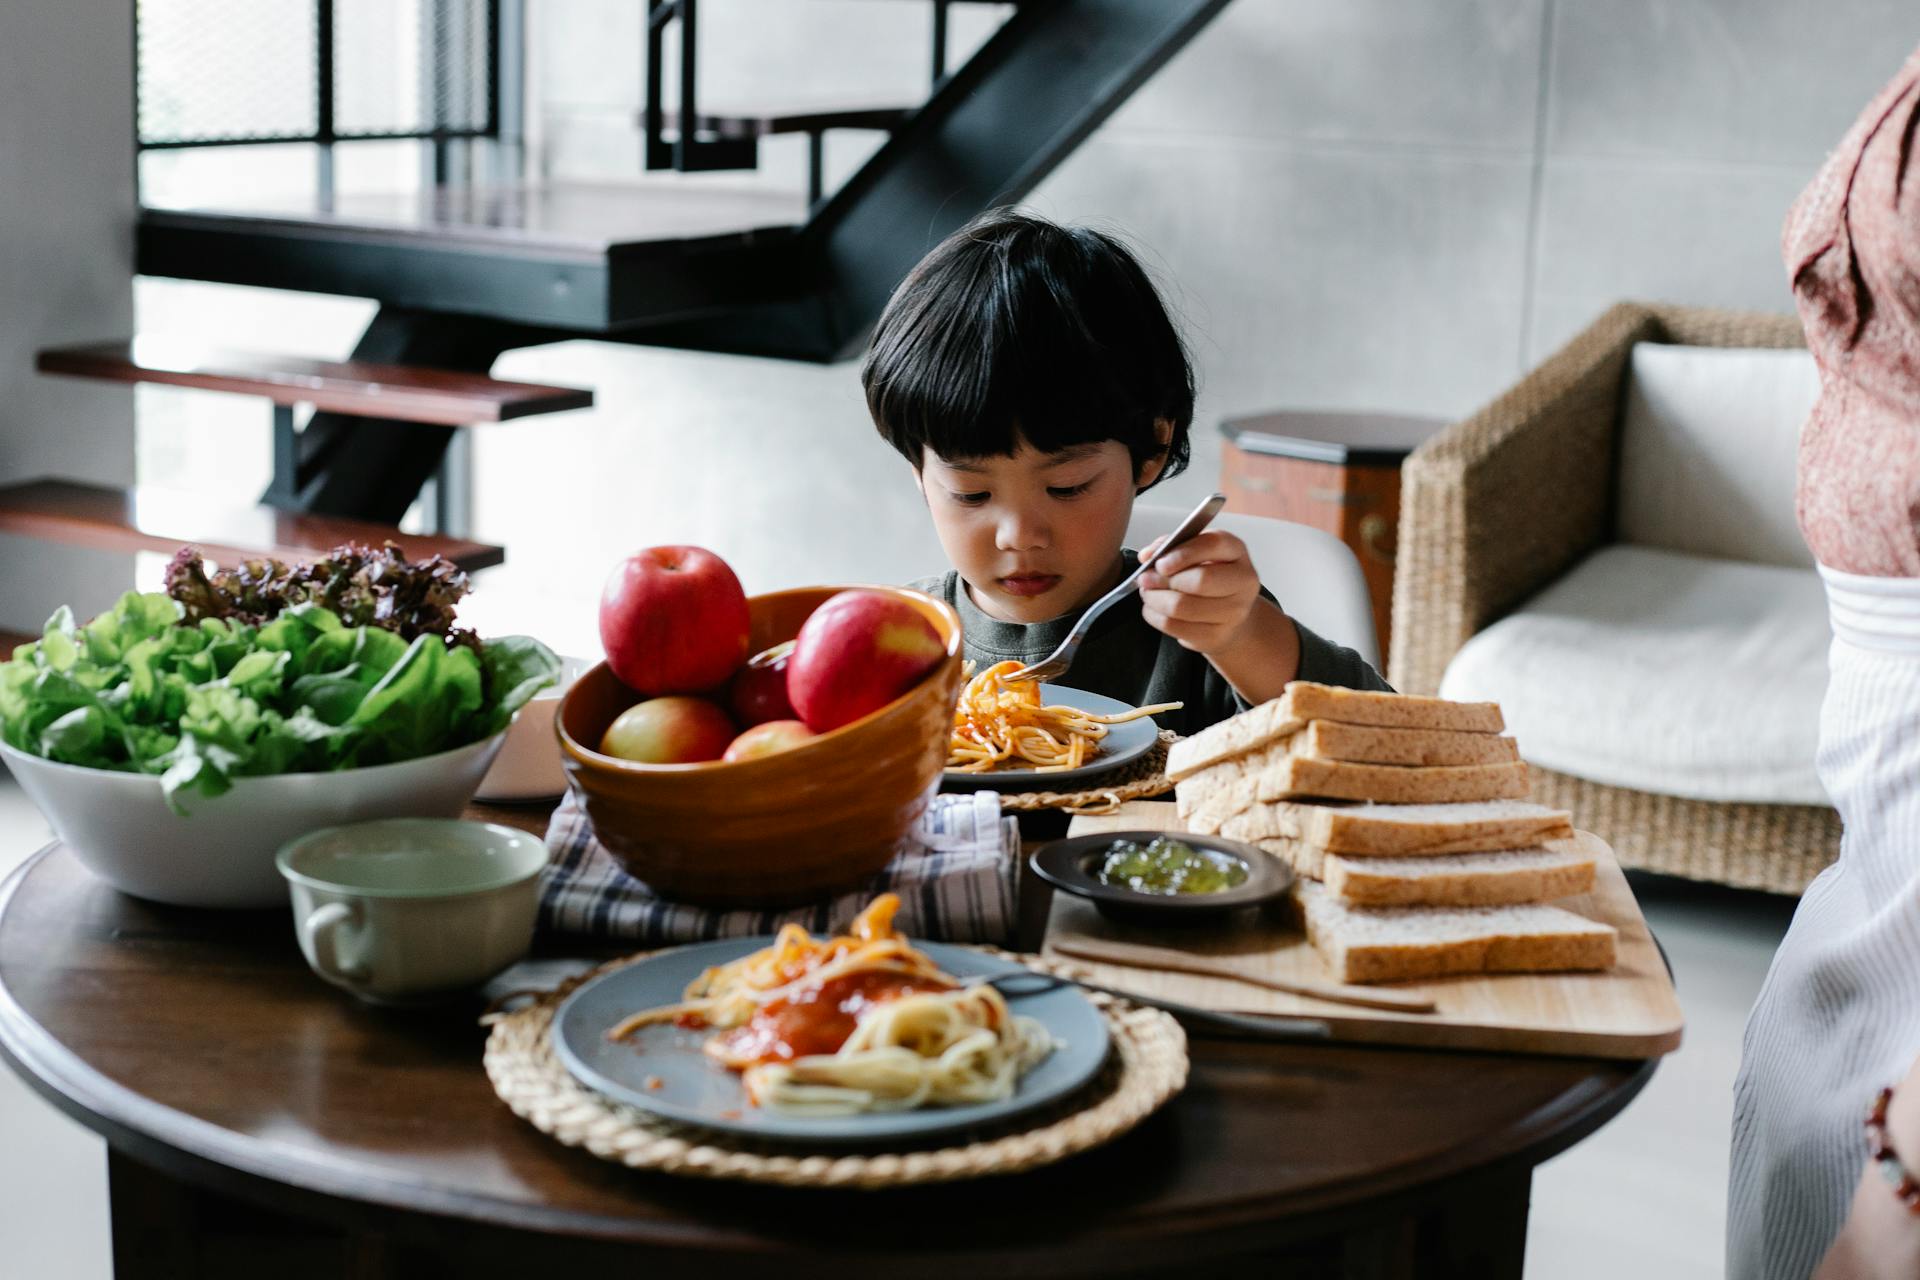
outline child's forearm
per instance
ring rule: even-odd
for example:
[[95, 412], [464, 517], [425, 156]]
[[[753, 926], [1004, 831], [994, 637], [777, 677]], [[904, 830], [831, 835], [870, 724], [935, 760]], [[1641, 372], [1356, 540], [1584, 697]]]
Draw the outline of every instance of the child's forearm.
[[1256, 705], [1278, 696], [1298, 672], [1301, 654], [1299, 633], [1292, 619], [1277, 605], [1263, 598], [1256, 601], [1253, 609], [1235, 637], [1220, 649], [1206, 655], [1211, 663], [1243, 699]]

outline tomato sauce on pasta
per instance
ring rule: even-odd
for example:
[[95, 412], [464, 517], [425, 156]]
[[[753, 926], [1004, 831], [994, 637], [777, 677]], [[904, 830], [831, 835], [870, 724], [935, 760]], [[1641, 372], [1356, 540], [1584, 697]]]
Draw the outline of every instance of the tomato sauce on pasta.
[[990, 986], [965, 984], [942, 971], [892, 927], [898, 896], [883, 893], [864, 910], [843, 935], [817, 940], [795, 924], [783, 928], [771, 945], [726, 965], [707, 970], [689, 984], [680, 1003], [636, 1012], [607, 1033], [616, 1041], [662, 1021], [715, 1030], [702, 1049], [724, 1066], [741, 1072], [748, 1097], [756, 1105], [825, 1114], [985, 1102], [1010, 1096], [1020, 1076], [1052, 1052], [1052, 1040], [1036, 1020], [1011, 1014], [999, 992]]

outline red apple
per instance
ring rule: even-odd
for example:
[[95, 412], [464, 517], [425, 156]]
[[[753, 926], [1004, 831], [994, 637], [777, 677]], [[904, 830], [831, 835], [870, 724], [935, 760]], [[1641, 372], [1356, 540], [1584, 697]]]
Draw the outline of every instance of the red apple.
[[758, 758], [789, 750], [816, 736], [803, 722], [795, 719], [785, 719], [764, 722], [748, 728], [732, 741], [721, 758], [728, 762]]
[[931, 622], [903, 597], [877, 591], [855, 589], [834, 594], [808, 617], [797, 636], [788, 671], [788, 695], [801, 718], [817, 733], [825, 733], [882, 707], [919, 682], [945, 655], [945, 644]]
[[729, 691], [728, 704], [738, 722], [746, 727], [772, 721], [798, 719], [787, 692], [787, 674], [794, 641], [788, 641], [757, 654], [735, 673]]
[[644, 548], [617, 566], [606, 582], [599, 613], [600, 634], [611, 670], [628, 686], [647, 696], [700, 692], [721, 686], [748, 655], [750, 614], [741, 583], [727, 564], [714, 553], [691, 545]]
[[714, 703], [701, 698], [685, 696], [668, 696], [645, 700], [621, 712], [603, 736], [599, 749], [605, 754], [641, 763], [685, 763], [717, 760], [726, 752], [737, 731], [724, 710]]

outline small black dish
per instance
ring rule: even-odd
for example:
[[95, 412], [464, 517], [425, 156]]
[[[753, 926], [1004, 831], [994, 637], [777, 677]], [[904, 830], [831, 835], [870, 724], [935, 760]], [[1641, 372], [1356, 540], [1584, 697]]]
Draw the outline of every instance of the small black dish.
[[[1035, 874], [1058, 889], [1090, 900], [1101, 913], [1117, 921], [1158, 925], [1212, 922], [1233, 911], [1267, 904], [1281, 897], [1293, 883], [1292, 869], [1257, 847], [1235, 840], [1168, 830], [1123, 830], [1066, 838], [1045, 845], [1030, 857]], [[1103, 883], [1097, 877], [1098, 867], [1114, 844], [1121, 841], [1149, 842], [1158, 836], [1178, 840], [1203, 853], [1236, 861], [1246, 867], [1247, 880], [1229, 890], [1204, 894], [1155, 894]]]

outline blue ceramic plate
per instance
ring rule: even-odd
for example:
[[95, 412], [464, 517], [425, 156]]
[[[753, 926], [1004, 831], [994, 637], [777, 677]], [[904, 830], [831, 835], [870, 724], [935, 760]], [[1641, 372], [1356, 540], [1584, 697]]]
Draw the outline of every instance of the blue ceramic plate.
[[[1009, 791], [1036, 790], [1072, 791], [1096, 784], [1101, 777], [1140, 758], [1151, 750], [1158, 738], [1158, 728], [1151, 716], [1112, 725], [1092, 762], [1077, 769], [1042, 772], [1034, 769], [1004, 768], [978, 774], [948, 770], [943, 775], [942, 790], [952, 792], [983, 790]], [[1134, 709], [1130, 704], [1095, 693], [1044, 683], [1040, 686], [1043, 705], [1066, 705], [1097, 714], [1121, 714]]]
[[[769, 936], [702, 943], [666, 951], [585, 984], [563, 1003], [552, 1024], [553, 1044], [563, 1065], [580, 1083], [605, 1096], [675, 1121], [752, 1138], [829, 1145], [897, 1143], [995, 1123], [1067, 1097], [1095, 1077], [1110, 1050], [1107, 1026], [1095, 1008], [1076, 988], [1064, 987], [1010, 1000], [1015, 1012], [1039, 1019], [1057, 1041], [1055, 1051], [1021, 1078], [1012, 1097], [993, 1103], [845, 1116], [794, 1115], [748, 1105], [740, 1078], [701, 1052], [707, 1033], [664, 1024], [644, 1028], [622, 1042], [608, 1041], [606, 1032], [636, 1011], [679, 1001], [687, 984], [707, 968], [732, 961], [773, 942]], [[959, 946], [916, 943], [944, 971], [959, 978], [1021, 971], [1018, 964]]]

